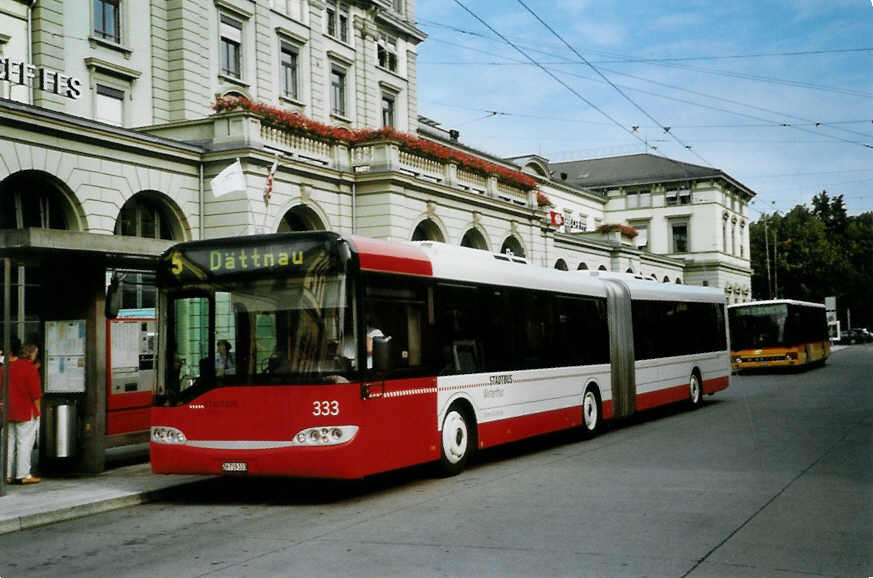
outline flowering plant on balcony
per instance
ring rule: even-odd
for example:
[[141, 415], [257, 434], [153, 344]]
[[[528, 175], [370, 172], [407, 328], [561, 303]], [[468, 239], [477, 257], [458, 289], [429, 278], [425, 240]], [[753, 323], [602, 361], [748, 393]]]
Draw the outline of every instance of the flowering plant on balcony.
[[554, 207], [554, 203], [541, 191], [538, 190], [536, 193], [536, 201], [538, 206], [542, 208], [545, 207]]
[[630, 226], [622, 224], [602, 224], [596, 228], [596, 232], [606, 234], [617, 231], [620, 231], [622, 235], [634, 239], [638, 234], [636, 229]]
[[218, 113], [240, 110], [251, 112], [260, 116], [265, 124], [307, 136], [335, 143], [341, 142], [355, 144], [386, 140], [397, 142], [402, 149], [440, 162], [454, 162], [468, 170], [488, 176], [493, 175], [502, 182], [527, 190], [533, 189], [538, 185], [535, 179], [523, 173], [437, 143], [400, 132], [393, 128], [352, 130], [322, 123], [309, 119], [298, 113], [286, 111], [263, 103], [256, 103], [244, 98], [230, 97], [218, 97], [212, 107]]
[[293, 132], [333, 143], [344, 141], [348, 142], [353, 139], [353, 132], [347, 128], [324, 124], [310, 119], [298, 113], [286, 111], [278, 108], [244, 98], [230, 97], [219, 97], [212, 106], [213, 110], [219, 113], [240, 110], [251, 112], [262, 117], [263, 121], [267, 124]]

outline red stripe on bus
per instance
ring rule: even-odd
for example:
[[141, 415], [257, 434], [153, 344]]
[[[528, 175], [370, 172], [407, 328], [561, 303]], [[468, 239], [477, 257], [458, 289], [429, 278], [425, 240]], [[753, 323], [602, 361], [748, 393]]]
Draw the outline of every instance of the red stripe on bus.
[[711, 394], [726, 389], [729, 385], [730, 379], [729, 375], [703, 381], [703, 392], [706, 394]]
[[679, 386], [662, 389], [637, 395], [636, 402], [636, 410], [643, 410], [667, 404], [690, 399], [690, 391], [689, 384], [684, 384]]
[[569, 408], [516, 417], [493, 422], [481, 423], [478, 428], [480, 449], [515, 441], [529, 437], [548, 433], [581, 425], [582, 410], [581, 406], [574, 406]]

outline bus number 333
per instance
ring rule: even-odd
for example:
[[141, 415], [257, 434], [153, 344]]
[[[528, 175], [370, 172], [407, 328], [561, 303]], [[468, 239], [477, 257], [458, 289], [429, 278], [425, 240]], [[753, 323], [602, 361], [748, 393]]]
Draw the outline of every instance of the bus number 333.
[[339, 415], [339, 403], [336, 399], [332, 401], [313, 401], [313, 410], [312, 414], [315, 416], [335, 416]]

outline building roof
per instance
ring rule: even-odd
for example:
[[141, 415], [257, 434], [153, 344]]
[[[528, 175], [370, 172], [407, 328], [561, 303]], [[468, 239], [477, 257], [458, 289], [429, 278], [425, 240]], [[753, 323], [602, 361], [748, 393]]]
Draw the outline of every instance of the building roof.
[[566, 182], [582, 187], [591, 188], [637, 185], [678, 181], [688, 181], [715, 178], [723, 178], [751, 197], [756, 193], [719, 169], [692, 164], [646, 153], [640, 154], [551, 163], [549, 167], [553, 177], [566, 172]]

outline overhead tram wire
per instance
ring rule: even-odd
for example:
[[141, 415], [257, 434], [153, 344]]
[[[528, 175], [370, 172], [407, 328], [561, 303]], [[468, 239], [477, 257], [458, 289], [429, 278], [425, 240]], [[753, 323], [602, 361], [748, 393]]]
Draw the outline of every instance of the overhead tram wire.
[[[805, 56], [873, 52], [873, 47], [861, 47], [859, 48], [831, 49], [759, 53], [724, 55], [646, 58], [617, 55], [606, 52], [600, 53], [608, 57], [613, 56], [613, 60], [591, 60], [595, 64], [623, 64], [697, 61], [714, 60], [729, 60], [794, 56]], [[431, 20], [421, 19], [416, 23], [439, 27], [465, 34], [476, 36], [487, 39], [494, 39], [487, 35]]]
[[[746, 113], [730, 110], [653, 92], [638, 88], [626, 86], [624, 88], [665, 99], [698, 107], [752, 119], [766, 124], [764, 126], [793, 128], [811, 134], [869, 148], [873, 148], [866, 143], [839, 137], [835, 135], [823, 134], [818, 131], [803, 130], [800, 124], [768, 119]], [[771, 110], [766, 108], [677, 86], [630, 74], [612, 70], [607, 70], [612, 73], [675, 90], [762, 111], [768, 113], [802, 120], [816, 127], [838, 123], [824, 123], [801, 117], [789, 113]], [[529, 63], [518, 59], [439, 39], [433, 40], [464, 49], [510, 60], [517, 64], [529, 65]], [[868, 137], [866, 133], [836, 126], [830, 128], [851, 134]], [[588, 76], [566, 71], [560, 71], [565, 75], [590, 80], [596, 80]], [[537, 51], [552, 56], [558, 56], [553, 54]], [[538, 66], [542, 63], [534, 63]], [[570, 61], [566, 63], [576, 63]]]
[[[681, 58], [664, 58], [662, 59], [648, 59], [645, 63], [677, 69], [703, 73], [718, 76], [725, 76], [731, 78], [737, 78], [770, 84], [774, 84], [835, 93], [866, 98], [873, 97], [873, 92], [859, 91], [790, 80], [711, 69], [695, 67], [681, 64]], [[636, 63], [638, 59], [617, 53], [592, 50], [593, 52], [617, 59], [605, 63]], [[529, 51], [561, 59], [563, 62], [550, 63], [546, 64], [579, 64], [579, 61], [565, 60], [559, 55], [531, 47], [520, 45], [517, 45]], [[486, 35], [480, 34], [454, 27], [444, 26], [468, 34], [473, 34], [486, 40], [495, 40]], [[864, 52], [871, 49], [860, 48], [848, 50], [852, 52]], [[696, 57], [701, 60], [708, 57]], [[592, 61], [597, 64], [601, 62]]]
[[662, 129], [681, 146], [688, 150], [708, 166], [715, 166], [690, 146], [686, 144], [674, 134], [669, 126], [665, 126], [656, 119], [651, 114], [635, 101], [631, 98], [596, 67], [590, 62], [548, 24], [522, 0], [517, 0], [529, 13], [580, 59], [594, 71], [624, 98], [653, 122]]
[[515, 44], [492, 27], [474, 12], [467, 7], [461, 0], [455, 0], [453, 1], [474, 18], [521, 54], [557, 82], [563, 86], [582, 101], [608, 119], [615, 125], [635, 138], [648, 149], [650, 148], [645, 139], [635, 131], [627, 127], [581, 94], [576, 90], [561, 79], [548, 69], [541, 65]]

